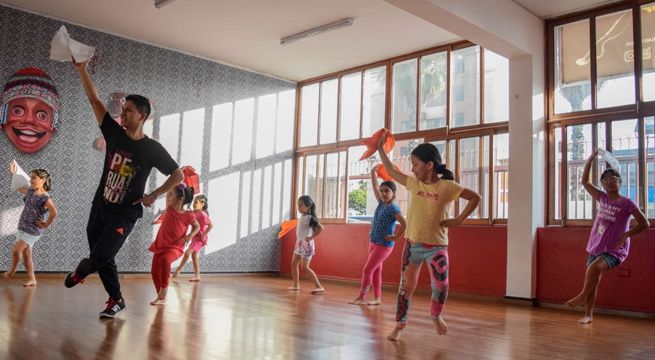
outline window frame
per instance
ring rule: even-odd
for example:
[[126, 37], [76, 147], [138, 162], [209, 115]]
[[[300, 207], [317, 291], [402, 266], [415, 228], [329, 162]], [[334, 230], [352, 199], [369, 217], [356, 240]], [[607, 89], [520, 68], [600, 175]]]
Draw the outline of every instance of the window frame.
[[[455, 142], [455, 151], [459, 151], [459, 140], [465, 138], [488, 136], [488, 163], [483, 164], [488, 168], [487, 200], [488, 217], [475, 219], [466, 219], [463, 225], [507, 225], [507, 218], [496, 218], [495, 209], [493, 205], [494, 183], [493, 175], [495, 166], [493, 157], [494, 135], [509, 132], [509, 121], [488, 123], [484, 123], [484, 91], [485, 81], [484, 56], [485, 48], [467, 41], [461, 41], [430, 48], [301, 81], [297, 84], [296, 115], [296, 132], [293, 185], [293, 194], [297, 196], [304, 185], [307, 163], [304, 157], [314, 155], [326, 156], [330, 153], [338, 153], [344, 151], [346, 155], [346, 165], [345, 174], [346, 184], [344, 193], [339, 195], [344, 199], [345, 211], [341, 211], [343, 218], [321, 219], [322, 222], [348, 224], [347, 206], [350, 156], [348, 148], [361, 145], [363, 139], [363, 104], [365, 71], [381, 67], [386, 67], [385, 90], [384, 128], [392, 128], [392, 118], [393, 64], [413, 59], [417, 61], [416, 84], [416, 106], [415, 131], [394, 134], [396, 141], [423, 138], [425, 142], [440, 141]], [[451, 128], [452, 91], [451, 87], [452, 75], [451, 60], [453, 51], [474, 46], [479, 47], [479, 85], [477, 89], [479, 97], [479, 124]], [[446, 67], [447, 73], [445, 85], [446, 90], [445, 109], [446, 127], [420, 130], [421, 76], [421, 57], [446, 52]], [[359, 138], [350, 140], [340, 140], [342, 77], [360, 72], [361, 82], [359, 124]], [[337, 113], [337, 142], [328, 144], [320, 144], [321, 115], [321, 82], [338, 78]], [[302, 87], [315, 84], [319, 85], [319, 103], [316, 145], [300, 147], [300, 137], [302, 126]], [[455, 165], [451, 166], [457, 180], [460, 176], [459, 167], [459, 156], [455, 156]], [[484, 167], [481, 160], [479, 164], [480, 186], [484, 188]], [[453, 203], [455, 214], [459, 214], [459, 202]], [[292, 204], [292, 214], [297, 214], [295, 197]], [[303, 158], [302, 168], [298, 168], [299, 158]], [[480, 160], [484, 155], [484, 151], [479, 151]], [[317, 203], [323, 203], [323, 199], [315, 199]], [[480, 150], [483, 150], [483, 141], [480, 141]]]
[[[645, 123], [647, 117], [655, 117], [655, 100], [643, 101], [642, 81], [643, 75], [642, 63], [641, 6], [648, 4], [655, 5], [655, 1], [636, 0], [632, 2], [607, 5], [591, 10], [563, 16], [546, 21], [546, 87], [547, 101], [545, 105], [547, 110], [546, 133], [547, 155], [546, 164], [546, 196], [547, 202], [546, 221], [547, 225], [572, 226], [591, 226], [596, 213], [597, 204], [592, 204], [592, 219], [567, 219], [567, 195], [568, 191], [567, 178], [567, 130], [570, 126], [592, 124], [592, 146], [596, 149], [598, 140], [597, 128], [600, 123], [605, 123], [605, 149], [611, 151], [612, 146], [611, 125], [613, 121], [636, 119], [638, 128], [638, 184], [639, 200], [637, 204], [642, 211], [646, 210], [648, 190], [647, 185]], [[633, 53], [634, 51], [633, 66], [635, 94], [635, 102], [631, 104], [598, 108], [597, 103], [597, 79], [596, 39], [595, 18], [627, 10], [632, 10]], [[555, 85], [555, 28], [563, 25], [589, 19], [590, 55], [591, 109], [573, 112], [557, 114], [554, 111]], [[562, 141], [561, 148], [562, 158], [559, 179], [555, 178], [556, 155], [555, 142], [555, 131], [561, 131]], [[559, 218], [555, 218], [555, 197], [559, 198]], [[561, 185], [559, 195], [555, 191], [555, 183], [558, 179]], [[597, 179], [597, 166], [592, 168], [592, 178]], [[649, 218], [650, 225], [655, 227], [655, 218]]]

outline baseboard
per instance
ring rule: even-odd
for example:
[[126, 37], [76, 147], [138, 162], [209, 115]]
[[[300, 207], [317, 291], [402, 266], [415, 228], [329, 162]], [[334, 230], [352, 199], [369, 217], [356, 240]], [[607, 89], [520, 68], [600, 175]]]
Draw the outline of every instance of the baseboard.
[[510, 296], [504, 296], [503, 299], [503, 303], [515, 305], [528, 306], [535, 307], [539, 307], [540, 303], [537, 298], [529, 298]]

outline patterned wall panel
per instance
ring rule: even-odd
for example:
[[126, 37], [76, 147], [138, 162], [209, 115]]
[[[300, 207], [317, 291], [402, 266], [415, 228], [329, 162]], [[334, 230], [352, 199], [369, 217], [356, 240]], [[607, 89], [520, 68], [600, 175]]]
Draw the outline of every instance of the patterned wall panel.
[[[256, 145], [272, 141], [293, 130], [293, 113], [283, 109], [293, 108], [295, 84], [65, 23], [72, 38], [97, 48], [98, 59], [91, 72], [102, 98], [108, 100], [111, 92], [139, 93], [148, 97], [154, 102], [155, 118], [147, 131], [156, 139], [169, 138], [165, 145], [176, 159], [193, 162], [201, 176], [202, 189], [210, 198], [210, 216], [216, 225], [207, 250], [201, 255], [201, 269], [207, 272], [242, 272], [275, 271], [279, 270], [279, 247], [276, 237], [280, 220], [289, 217], [292, 156], [291, 143], [276, 144], [277, 152], [256, 158]], [[63, 22], [0, 6], [0, 84], [4, 84], [15, 71], [32, 65], [46, 71], [56, 83], [61, 97], [59, 127], [51, 142], [39, 153], [27, 155], [17, 151], [2, 133], [0, 137], [0, 269], [8, 268], [22, 201], [18, 193], [9, 193], [8, 161], [15, 158], [26, 171], [39, 167], [49, 169], [53, 179], [52, 196], [61, 215], [33, 248], [36, 271], [69, 271], [89, 252], [85, 229], [91, 204], [101, 173], [103, 154], [92, 147], [93, 142], [100, 134], [78, 78], [70, 64], [49, 61], [49, 42]], [[157, 209], [147, 210], [117, 257], [120, 271], [147, 272], [150, 268], [152, 254], [146, 251], [156, 232], [151, 223]], [[234, 165], [233, 152], [252, 151], [246, 161]], [[255, 173], [269, 175], [269, 181], [241, 181], [245, 177], [251, 179]], [[262, 97], [277, 99], [273, 108], [258, 106]], [[217, 105], [232, 110], [221, 117], [214, 114]], [[257, 134], [258, 126], [276, 130], [269, 134]], [[154, 171], [148, 188], [152, 190], [158, 181]], [[249, 104], [249, 108], [244, 115], [242, 104]], [[252, 149], [242, 149], [246, 143], [252, 143]], [[179, 121], [168, 121], [177, 114]], [[277, 122], [271, 128], [269, 121]], [[250, 126], [242, 126], [245, 120]], [[185, 153], [186, 148], [194, 154]]]

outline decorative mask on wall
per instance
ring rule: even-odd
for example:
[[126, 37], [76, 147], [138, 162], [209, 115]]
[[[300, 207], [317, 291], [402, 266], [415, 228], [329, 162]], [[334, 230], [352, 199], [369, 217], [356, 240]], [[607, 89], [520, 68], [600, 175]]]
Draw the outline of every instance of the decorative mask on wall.
[[2, 94], [0, 109], [0, 127], [4, 130], [7, 137], [18, 150], [24, 153], [34, 153], [39, 151], [49, 143], [58, 125], [59, 96], [54, 82], [45, 72], [37, 68], [23, 68], [16, 72], [5, 85]]

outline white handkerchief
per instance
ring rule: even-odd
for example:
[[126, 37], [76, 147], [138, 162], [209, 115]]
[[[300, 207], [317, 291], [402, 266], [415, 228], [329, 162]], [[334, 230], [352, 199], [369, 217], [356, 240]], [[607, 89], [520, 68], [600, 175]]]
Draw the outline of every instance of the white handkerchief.
[[15, 191], [22, 187], [28, 187], [30, 178], [24, 170], [16, 163], [16, 170], [12, 177], [11, 187], [11, 191]]
[[599, 150], [598, 154], [607, 164], [608, 165], [615, 170], [620, 171], [620, 164], [618, 160], [609, 152], [601, 148], [599, 148]]
[[77, 63], [83, 62], [88, 60], [95, 54], [95, 48], [83, 44], [71, 38], [68, 33], [66, 28], [63, 24], [51, 40], [50, 58], [53, 60], [65, 62], [70, 62], [73, 57]]

